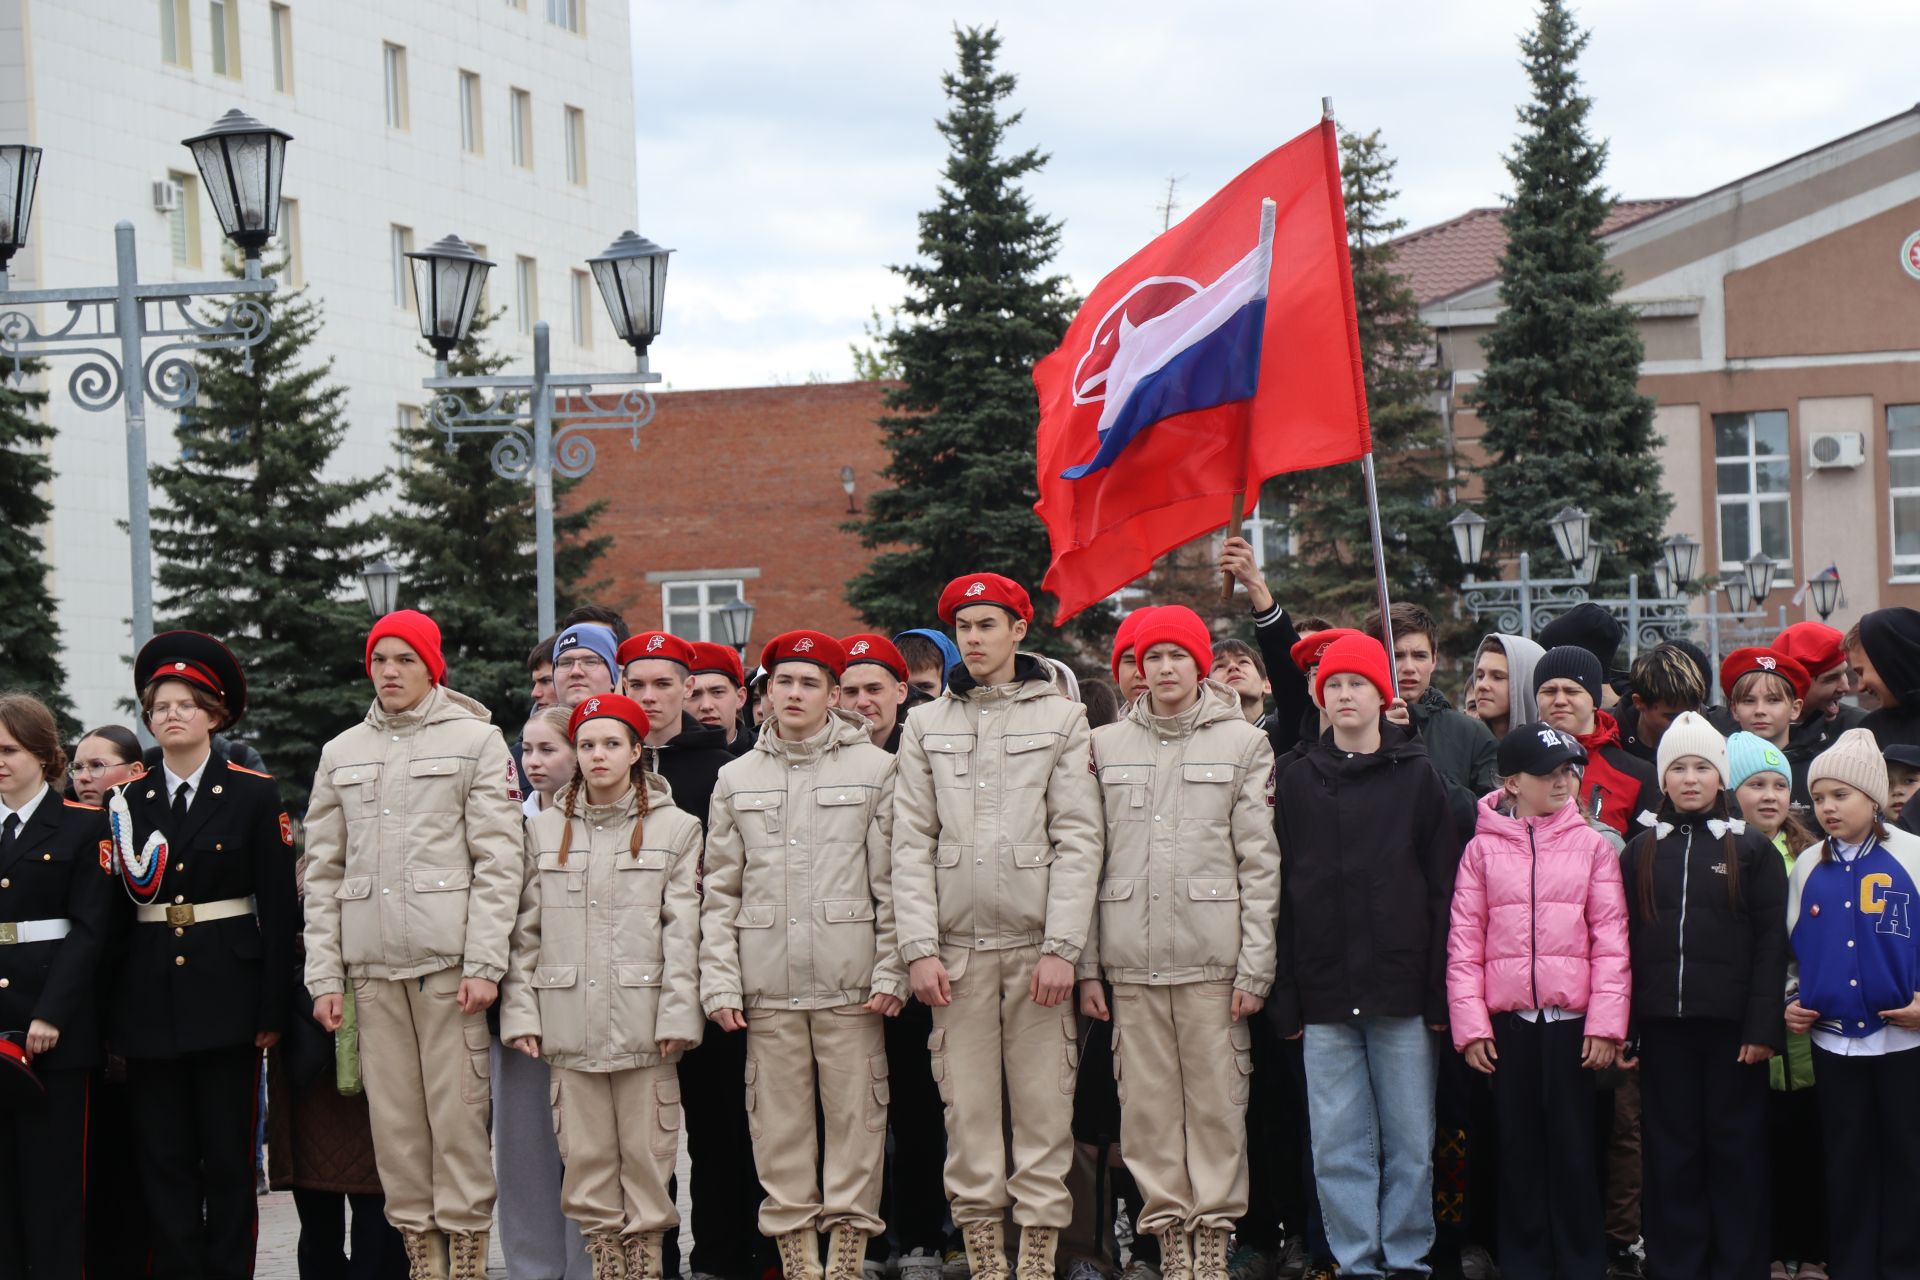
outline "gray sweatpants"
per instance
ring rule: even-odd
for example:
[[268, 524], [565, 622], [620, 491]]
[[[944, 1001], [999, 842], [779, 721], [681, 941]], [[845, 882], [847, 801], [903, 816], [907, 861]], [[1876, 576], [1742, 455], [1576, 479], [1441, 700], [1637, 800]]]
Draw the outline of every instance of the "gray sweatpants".
[[563, 1216], [561, 1209], [562, 1166], [555, 1136], [548, 1064], [506, 1047], [496, 1038], [492, 1043], [493, 1146], [498, 1193], [496, 1211], [498, 1237], [509, 1280], [588, 1280], [591, 1272], [578, 1227]]

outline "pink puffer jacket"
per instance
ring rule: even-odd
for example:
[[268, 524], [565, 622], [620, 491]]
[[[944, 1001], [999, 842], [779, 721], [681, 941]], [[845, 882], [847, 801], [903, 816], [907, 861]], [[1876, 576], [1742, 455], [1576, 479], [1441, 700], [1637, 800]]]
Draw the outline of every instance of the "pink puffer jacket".
[[1606, 839], [1586, 825], [1572, 800], [1550, 817], [1519, 820], [1499, 812], [1500, 792], [1479, 800], [1477, 833], [1465, 849], [1457, 872], [1448, 945], [1447, 988], [1452, 1036], [1457, 1050], [1492, 1035], [1491, 1013], [1553, 1007], [1587, 1012], [1586, 1035], [1620, 1040], [1627, 1032], [1630, 992], [1627, 914], [1618, 857]]

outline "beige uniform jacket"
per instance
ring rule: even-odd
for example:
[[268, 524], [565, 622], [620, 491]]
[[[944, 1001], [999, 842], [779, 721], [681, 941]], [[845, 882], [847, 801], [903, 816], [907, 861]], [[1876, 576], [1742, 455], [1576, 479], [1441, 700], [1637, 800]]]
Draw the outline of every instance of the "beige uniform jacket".
[[771, 722], [764, 726], [753, 749], [720, 769], [709, 812], [701, 939], [701, 987], [704, 1010], [760, 1008], [811, 1010], [864, 1003], [875, 993], [907, 997], [905, 973], [898, 956], [890, 867], [895, 758], [871, 742], [865, 719], [835, 708], [822, 731], [801, 743], [781, 740]]
[[1093, 731], [1092, 749], [1102, 795], [1107, 856], [1099, 890], [1094, 944], [1081, 957], [1077, 970], [1082, 979], [1102, 975], [1114, 983], [1158, 985], [1230, 980], [1240, 989], [1264, 999], [1274, 981], [1280, 866], [1269, 788], [1275, 761], [1267, 735], [1243, 719], [1237, 695], [1212, 680], [1202, 680], [1197, 704], [1175, 717], [1155, 717], [1143, 692], [1118, 721]]
[[1099, 794], [1090, 769], [1085, 707], [1058, 694], [1046, 665], [1024, 653], [1016, 658], [1015, 681], [1004, 686], [979, 686], [957, 666], [946, 694], [910, 712], [900, 742], [894, 813], [893, 875], [901, 959], [907, 962], [937, 954], [941, 944], [983, 951], [1039, 945], [1043, 952], [1076, 962], [1085, 947], [1100, 868]]
[[[645, 774], [648, 805], [637, 855], [628, 852], [636, 814], [635, 792], [606, 807], [579, 802], [569, 820], [563, 800], [527, 824], [527, 877], [513, 934], [512, 962], [503, 991], [501, 1038], [509, 1043], [523, 1036], [540, 1036], [542, 1056], [553, 1065], [579, 1071], [610, 1072], [677, 1061], [660, 1055], [657, 1042], [670, 1039], [699, 1043], [705, 1023], [698, 1004], [699, 896], [696, 879], [703, 841], [699, 822], [673, 804], [670, 788], [657, 774]], [[560, 841], [570, 820], [573, 831], [566, 860], [560, 861]]]
[[346, 978], [408, 979], [460, 964], [463, 976], [499, 981], [504, 972], [522, 877], [520, 801], [508, 748], [485, 708], [464, 695], [438, 686], [410, 711], [389, 716], [376, 701], [363, 722], [341, 733], [323, 748], [306, 817], [306, 987], [315, 996], [342, 993]]

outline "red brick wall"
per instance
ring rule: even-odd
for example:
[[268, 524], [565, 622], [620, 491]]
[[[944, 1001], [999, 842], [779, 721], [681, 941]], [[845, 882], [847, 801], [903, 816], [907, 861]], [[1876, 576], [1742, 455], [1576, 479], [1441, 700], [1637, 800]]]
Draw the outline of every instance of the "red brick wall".
[[856, 503], [881, 486], [879, 472], [889, 459], [876, 424], [886, 383], [852, 383], [661, 393], [655, 418], [641, 433], [637, 451], [617, 431], [596, 432], [597, 466], [567, 498], [568, 506], [607, 500], [595, 532], [614, 538], [596, 573], [613, 581], [600, 601], [621, 610], [635, 632], [660, 627], [662, 592], [648, 572], [758, 568], [759, 576], [745, 580], [742, 593], [756, 608], [749, 665], [764, 641], [787, 630], [806, 626], [839, 635], [858, 629], [859, 621], [843, 598], [844, 585], [871, 558], [855, 536], [838, 528], [849, 516], [839, 470], [849, 463], [856, 471]]

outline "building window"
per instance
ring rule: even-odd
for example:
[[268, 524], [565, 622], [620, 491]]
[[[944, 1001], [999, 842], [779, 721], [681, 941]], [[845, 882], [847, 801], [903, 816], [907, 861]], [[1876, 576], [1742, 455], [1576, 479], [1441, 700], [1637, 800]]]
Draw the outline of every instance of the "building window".
[[1738, 570], [1741, 562], [1760, 552], [1783, 565], [1791, 562], [1790, 509], [1791, 462], [1788, 451], [1788, 417], [1785, 411], [1758, 412], [1714, 415], [1719, 546], [1722, 571]]
[[467, 154], [480, 155], [484, 153], [483, 105], [481, 78], [477, 73], [463, 70], [459, 72], [459, 96], [462, 148]]
[[1889, 405], [1887, 412], [1893, 571], [1898, 576], [1920, 576], [1920, 405]]
[[683, 639], [717, 642], [724, 641], [717, 610], [741, 596], [743, 583], [737, 579], [684, 580], [662, 583], [663, 630]]
[[241, 77], [240, 52], [238, 29], [238, 0], [208, 0], [211, 66], [215, 74], [237, 79]]
[[570, 183], [577, 185], [585, 185], [587, 178], [586, 132], [584, 113], [582, 109], [570, 106], [565, 108], [566, 158], [567, 178]]
[[405, 47], [386, 42], [383, 46], [386, 124], [390, 129], [408, 129], [409, 112], [408, 107], [407, 58]]
[[[489, 310], [489, 291], [492, 274], [490, 270], [482, 280], [481, 289], [476, 305], [475, 315], [477, 320], [487, 315]], [[469, 242], [469, 247], [478, 258], [489, 259], [488, 249], [482, 242]]]
[[534, 258], [519, 255], [516, 259], [515, 283], [516, 321], [520, 333], [531, 334], [538, 319], [538, 308], [537, 267]]
[[270, 20], [275, 91], [292, 95], [294, 89], [292, 17], [288, 4], [273, 3], [270, 8]]
[[198, 181], [195, 176], [173, 170], [167, 175], [174, 188], [174, 208], [169, 215], [169, 227], [173, 261], [180, 266], [197, 267], [201, 264], [198, 193]]
[[402, 403], [396, 406], [396, 429], [403, 434], [418, 431], [426, 424], [422, 408], [418, 405]]
[[592, 324], [594, 301], [594, 288], [589, 272], [574, 270], [571, 274], [570, 300], [573, 342], [580, 347], [591, 347], [593, 340]]
[[512, 139], [512, 159], [515, 166], [528, 169], [533, 168], [533, 144], [531, 99], [528, 91], [516, 88], [510, 91], [510, 124]]
[[296, 199], [283, 198], [280, 205], [277, 237], [284, 260], [280, 274], [282, 281], [290, 287], [298, 288], [305, 283], [302, 260], [299, 221], [299, 206]]
[[581, 32], [581, 0], [547, 0], [547, 17], [550, 24], [558, 26], [577, 34]]
[[413, 249], [413, 233], [411, 229], [397, 224], [390, 226], [390, 245], [393, 305], [398, 308], [412, 309], [414, 302], [411, 285], [410, 263], [405, 255]]
[[524, 12], [527, 9], [526, 0], [505, 0], [507, 7]]
[[163, 63], [190, 69], [192, 62], [188, 0], [158, 0]]

